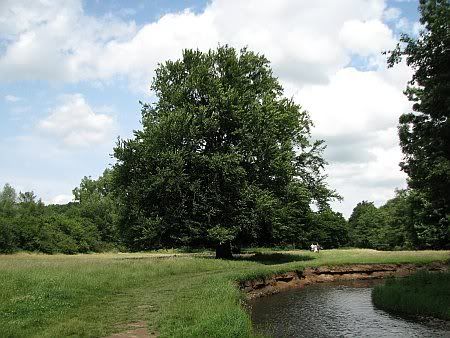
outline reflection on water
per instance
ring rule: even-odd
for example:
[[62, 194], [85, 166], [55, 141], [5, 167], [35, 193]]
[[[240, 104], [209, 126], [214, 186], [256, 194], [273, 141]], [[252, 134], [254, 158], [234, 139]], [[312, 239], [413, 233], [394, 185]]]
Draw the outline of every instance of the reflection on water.
[[301, 289], [287, 291], [272, 296], [255, 299], [250, 302], [252, 317], [256, 332], [274, 337], [450, 337], [450, 323], [441, 321], [428, 321], [423, 323], [390, 315], [384, 311], [374, 308], [371, 299], [371, 290], [381, 280], [366, 280], [346, 282], [314, 284]]

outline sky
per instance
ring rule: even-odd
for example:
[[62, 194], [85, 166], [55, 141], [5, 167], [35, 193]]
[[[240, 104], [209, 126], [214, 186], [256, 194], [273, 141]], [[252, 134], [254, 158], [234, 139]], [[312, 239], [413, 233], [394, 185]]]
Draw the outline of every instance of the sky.
[[315, 125], [312, 137], [325, 140], [327, 146], [324, 155], [329, 164], [326, 168], [328, 184], [345, 198], [342, 202], [333, 202], [333, 208], [348, 217], [356, 204], [363, 200], [373, 201], [379, 206], [394, 196], [395, 188], [406, 188], [406, 176], [398, 169], [402, 156], [398, 143], [397, 126], [399, 116], [412, 108], [402, 92], [413, 72], [403, 63], [388, 69], [382, 51], [393, 49], [402, 33], [416, 37], [421, 28], [418, 19], [418, 1], [398, 0], [210, 0], [157, 0], [103, 1], [59, 0], [0, 0], [0, 186], [9, 183], [19, 191], [34, 191], [45, 203], [66, 203], [72, 199], [72, 189], [78, 186], [83, 176], [97, 177], [115, 161], [111, 155], [118, 137], [130, 138], [134, 129], [140, 129], [140, 101], [151, 103], [156, 101], [149, 88], [157, 63], [178, 59], [185, 48], [197, 48], [204, 51], [226, 44], [239, 49], [244, 46], [267, 57], [286, 94], [308, 111]]

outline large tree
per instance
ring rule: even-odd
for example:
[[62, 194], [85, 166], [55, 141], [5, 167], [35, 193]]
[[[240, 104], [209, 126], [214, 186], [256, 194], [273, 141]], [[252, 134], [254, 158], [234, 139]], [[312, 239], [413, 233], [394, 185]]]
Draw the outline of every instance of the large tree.
[[406, 63], [415, 71], [405, 92], [408, 98], [413, 104], [413, 112], [403, 114], [400, 118], [399, 133], [404, 159], [401, 163], [401, 168], [409, 175], [408, 184], [422, 200], [422, 217], [423, 226], [429, 227], [430, 238], [426, 242], [429, 247], [444, 247], [450, 245], [450, 98], [450, 2], [446, 0], [421, 0], [419, 8], [421, 15], [420, 21], [424, 28], [417, 39], [403, 34], [400, 44], [391, 52], [387, 63], [391, 66], [400, 61], [402, 57], [406, 57]]
[[151, 87], [158, 100], [153, 104], [143, 104], [142, 113], [143, 130], [134, 131], [134, 139], [119, 141], [114, 153], [117, 160], [113, 173], [116, 190], [121, 198], [121, 234], [131, 249], [144, 249], [173, 246], [217, 245], [216, 256], [229, 258], [231, 243], [270, 245], [278, 240], [292, 241], [289, 235], [308, 226], [312, 202], [324, 207], [335, 194], [326, 187], [322, 170], [325, 163], [321, 156], [322, 142], [312, 142], [310, 138], [311, 121], [308, 113], [290, 99], [284, 97], [282, 87], [272, 73], [268, 60], [263, 56], [244, 49], [239, 52], [232, 48], [225, 46], [205, 53], [197, 50], [185, 50], [181, 59], [160, 64]]

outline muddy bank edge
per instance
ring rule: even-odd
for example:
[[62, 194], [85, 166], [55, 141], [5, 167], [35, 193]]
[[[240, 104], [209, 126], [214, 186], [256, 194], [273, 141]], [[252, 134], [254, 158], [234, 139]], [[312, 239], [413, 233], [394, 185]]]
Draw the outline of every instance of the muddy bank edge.
[[310, 267], [300, 270], [271, 275], [263, 278], [248, 280], [238, 282], [239, 288], [246, 293], [246, 298], [251, 299], [259, 297], [271, 295], [287, 289], [296, 288], [300, 288], [313, 283], [327, 282], [347, 280], [378, 279], [392, 276], [396, 276], [400, 277], [409, 275], [419, 270], [436, 271], [448, 271], [448, 264], [441, 262], [436, 262], [428, 264], [358, 264], [334, 266], [330, 266]]

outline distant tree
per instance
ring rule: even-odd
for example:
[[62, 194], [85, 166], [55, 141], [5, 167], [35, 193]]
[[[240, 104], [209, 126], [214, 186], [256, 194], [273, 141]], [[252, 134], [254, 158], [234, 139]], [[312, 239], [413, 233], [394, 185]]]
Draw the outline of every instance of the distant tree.
[[350, 242], [351, 245], [363, 248], [371, 248], [376, 249], [385, 247], [385, 244], [382, 239], [385, 225], [385, 221], [384, 214], [375, 206], [373, 202], [362, 201], [354, 208], [348, 222]]
[[0, 253], [10, 253], [18, 250], [37, 251], [47, 253], [64, 253], [71, 254], [79, 252], [97, 251], [103, 248], [100, 241], [100, 234], [95, 224], [90, 219], [81, 216], [79, 205], [74, 202], [64, 206], [47, 206], [32, 192], [22, 192], [17, 195], [12, 187], [7, 184], [0, 192]]
[[14, 188], [7, 183], [0, 192], [0, 253], [9, 253], [15, 251], [17, 248], [17, 241], [15, 232], [12, 224], [11, 219], [15, 214], [16, 210], [17, 194]]
[[0, 216], [0, 253], [11, 253], [17, 250], [17, 240], [15, 234], [15, 232], [13, 226], [8, 218]]
[[80, 216], [96, 226], [99, 232], [102, 241], [108, 243], [114, 243], [118, 241], [118, 207], [117, 200], [112, 190], [112, 170], [106, 169], [103, 174], [96, 180], [89, 177], [84, 177], [81, 181], [80, 185], [73, 190], [74, 199], [78, 203]]
[[326, 208], [315, 213], [314, 222], [315, 220], [315, 226], [311, 228], [308, 234], [310, 243], [317, 242], [326, 249], [337, 248], [348, 244], [349, 238], [347, 222], [341, 213], [333, 211], [331, 208]]
[[25, 192], [19, 192], [18, 200], [19, 212], [22, 215], [28, 216], [30, 215], [34, 216], [43, 214], [44, 210], [44, 204], [41, 199], [38, 199], [33, 191], [29, 191]]
[[17, 194], [14, 188], [10, 185], [6, 183], [0, 193], [0, 216], [11, 217], [14, 211], [15, 210], [13, 210], [17, 201]]
[[[310, 135], [311, 121], [309, 115], [290, 99], [283, 98], [283, 89], [272, 73], [267, 58], [244, 49], [239, 52], [225, 46], [206, 53], [186, 49], [181, 60], [165, 62], [158, 67], [152, 86], [158, 100], [152, 105], [144, 104], [142, 110], [143, 131], [135, 131], [133, 139], [119, 141], [114, 152], [117, 162], [114, 168], [115, 187], [122, 200], [121, 233], [131, 249], [144, 249], [165, 246], [196, 245], [216, 245], [216, 257], [231, 257], [231, 243], [273, 243], [286, 237], [289, 232], [305, 228], [304, 212], [310, 212], [309, 205], [313, 203], [324, 205], [337, 194], [327, 188], [321, 171], [325, 163], [321, 156], [322, 142], [311, 142]], [[292, 208], [283, 208], [288, 203]]]
[[401, 167], [408, 175], [408, 186], [415, 191], [416, 201], [422, 201], [416, 205], [421, 207], [422, 226], [429, 229], [422, 234], [428, 233], [431, 237], [422, 241], [429, 247], [450, 247], [450, 2], [446, 0], [420, 0], [420, 21], [424, 28], [417, 39], [403, 34], [400, 44], [390, 54], [388, 61], [390, 67], [406, 56], [406, 63], [415, 71], [405, 92], [408, 98], [413, 104], [413, 112], [404, 114], [400, 117], [399, 134], [404, 157]]
[[410, 195], [410, 190], [404, 189], [406, 190], [396, 190], [396, 196], [388, 201], [382, 206], [379, 209], [383, 214], [385, 220], [384, 224], [385, 226], [381, 231], [382, 242], [391, 249], [416, 248], [417, 244], [417, 235], [414, 223], [414, 211], [412, 207]]

